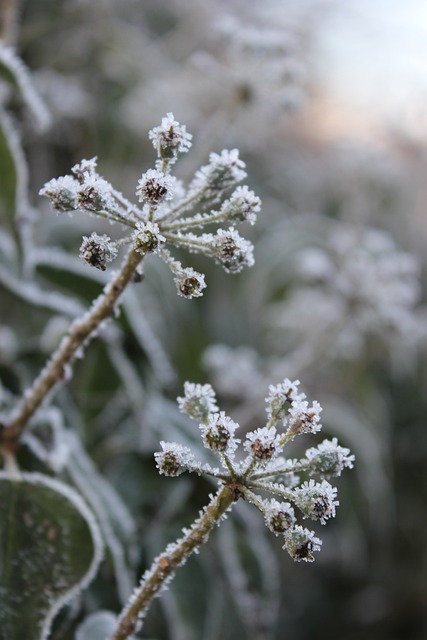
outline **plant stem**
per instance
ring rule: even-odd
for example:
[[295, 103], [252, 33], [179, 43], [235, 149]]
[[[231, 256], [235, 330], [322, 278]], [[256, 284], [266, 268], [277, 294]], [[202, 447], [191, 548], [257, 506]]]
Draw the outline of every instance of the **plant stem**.
[[103, 321], [114, 313], [115, 306], [119, 298], [132, 278], [144, 255], [132, 248], [126, 256], [120, 269], [113, 279], [95, 301], [89, 311], [83, 316], [73, 321], [66, 335], [61, 342], [29, 389], [25, 393], [22, 401], [17, 407], [3, 427], [0, 433], [0, 446], [13, 452], [16, 448], [17, 443], [27, 423], [51, 390], [66, 377], [67, 365], [69, 365], [78, 350], [86, 347]]
[[202, 514], [195, 522], [183, 538], [174, 543], [167, 546], [165, 550], [153, 563], [152, 567], [144, 574], [141, 583], [132, 596], [119, 617], [118, 625], [110, 640], [125, 640], [140, 629], [143, 618], [146, 614], [153, 600], [164, 586], [173, 578], [176, 568], [183, 564], [192, 553], [207, 541], [209, 534], [218, 523], [232, 504], [240, 495], [233, 484], [225, 484], [212, 499], [210, 503], [205, 507]]

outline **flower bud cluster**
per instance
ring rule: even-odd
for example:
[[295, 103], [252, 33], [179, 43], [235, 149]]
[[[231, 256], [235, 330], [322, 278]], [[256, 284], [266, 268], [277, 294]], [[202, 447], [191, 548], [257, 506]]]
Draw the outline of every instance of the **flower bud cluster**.
[[88, 264], [103, 271], [105, 271], [107, 263], [113, 260], [117, 254], [117, 248], [109, 236], [105, 235], [100, 236], [93, 232], [90, 237], [83, 236], [83, 241], [80, 248], [80, 258]]
[[[121, 245], [132, 244], [134, 250], [144, 255], [154, 252], [165, 261], [172, 271], [178, 294], [189, 299], [201, 296], [205, 285], [204, 275], [189, 267], [185, 267], [171, 256], [168, 245], [183, 248], [192, 253], [200, 253], [212, 258], [229, 273], [236, 273], [254, 264], [252, 244], [241, 236], [233, 225], [246, 222], [253, 225], [261, 204], [260, 200], [247, 186], [237, 186], [246, 176], [244, 163], [239, 157], [238, 149], [224, 150], [219, 154], [211, 153], [208, 164], [198, 169], [187, 190], [170, 172], [180, 153], [186, 153], [191, 146], [191, 135], [174, 118], [171, 112], [162, 119], [161, 125], [152, 129], [148, 134], [157, 152], [156, 166], [143, 173], [137, 184], [136, 193], [140, 206], [129, 201], [97, 172], [96, 158], [81, 161], [71, 169], [71, 174], [48, 181], [39, 193], [50, 199], [52, 208], [58, 212], [71, 212], [78, 209], [91, 215], [97, 215], [119, 225], [124, 235], [114, 243], [110, 242], [108, 251], [100, 246], [99, 251], [85, 236], [80, 255], [87, 264], [104, 270], [108, 261], [116, 256]], [[215, 233], [194, 234], [193, 230], [224, 223], [226, 228], [218, 227]]]
[[[238, 456], [240, 440], [235, 436], [240, 426], [217, 407], [215, 393], [209, 384], [202, 385], [185, 382], [184, 396], [178, 398], [179, 409], [198, 422], [204, 447], [219, 458], [222, 469], [215, 468], [206, 463], [198, 462], [189, 449], [173, 443], [161, 443], [162, 451], [154, 455], [160, 472], [170, 476], [179, 475], [186, 470], [200, 474], [205, 473], [218, 479], [222, 484], [229, 485], [236, 499], [243, 497], [257, 507], [263, 514], [266, 526], [274, 535], [283, 537], [283, 547], [295, 561], [314, 561], [314, 553], [320, 549], [321, 541], [314, 532], [297, 524], [296, 509], [301, 516], [324, 524], [335, 515], [337, 504], [337, 490], [324, 477], [339, 476], [344, 468], [353, 466], [354, 457], [347, 448], [339, 446], [336, 438], [325, 440], [320, 444], [307, 450], [304, 457], [297, 459], [283, 457], [283, 450], [287, 442], [300, 433], [314, 433], [321, 428], [319, 421], [320, 406], [315, 400], [310, 408], [304, 394], [298, 392], [299, 381], [285, 379], [281, 384], [269, 387], [267, 402], [268, 421], [266, 425], [246, 434], [242, 449], [243, 455]], [[274, 498], [266, 499], [259, 496], [258, 491], [273, 494]], [[320, 480], [302, 478], [300, 474], [320, 476]], [[282, 422], [281, 429], [275, 427]]]

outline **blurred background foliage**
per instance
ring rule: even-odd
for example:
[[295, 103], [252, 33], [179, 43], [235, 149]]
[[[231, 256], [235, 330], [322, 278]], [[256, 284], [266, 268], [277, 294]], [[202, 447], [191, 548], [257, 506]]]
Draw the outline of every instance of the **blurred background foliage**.
[[[32, 72], [33, 83], [51, 113], [51, 127], [37, 133], [24, 100], [7, 82], [0, 84], [6, 142], [0, 141], [1, 183], [11, 185], [16, 170], [26, 197], [2, 190], [0, 363], [1, 399], [7, 408], [34, 378], [73, 317], [86, 307], [110, 276], [84, 266], [77, 257], [82, 235], [108, 228], [83, 214], [55, 216], [36, 194], [45, 181], [68, 172], [75, 162], [98, 155], [100, 172], [131, 200], [140, 174], [155, 163], [147, 132], [169, 111], [194, 134], [192, 151], [177, 166], [177, 176], [187, 180], [212, 151], [237, 147], [248, 166], [248, 183], [263, 200], [263, 212], [251, 233], [257, 264], [249, 271], [232, 277], [197, 256], [191, 265], [208, 276], [205, 296], [192, 302], [177, 297], [169, 272], [155, 257], [147, 263], [144, 282], [128, 290], [119, 319], [104, 328], [47, 409], [42, 410], [19, 456], [23, 468], [52, 470], [77, 487], [96, 511], [110, 550], [94, 584], [58, 619], [52, 639], [70, 639], [87, 613], [101, 609], [117, 610], [147, 565], [197, 514], [213, 487], [203, 478], [170, 479], [158, 476], [152, 455], [161, 439], [198, 443], [197, 429], [174, 406], [184, 380], [212, 383], [219, 393], [220, 405], [247, 430], [263, 424], [266, 389], [285, 377], [300, 377], [304, 390], [323, 405], [324, 434], [335, 436], [356, 455], [356, 468], [339, 482], [340, 506], [336, 520], [321, 532], [325, 544], [314, 565], [294, 564], [248, 505], [240, 503], [199, 556], [191, 559], [149, 614], [141, 637], [162, 640], [273, 639], [420, 640], [426, 637], [427, 557], [424, 541], [427, 528], [426, 339], [426, 132], [406, 118], [386, 117], [377, 104], [386, 99], [379, 87], [370, 110], [336, 96], [323, 73], [331, 26], [340, 29], [338, 4], [321, 0], [249, 2], [162, 0], [22, 1], [6, 36]], [[9, 143], [18, 127], [23, 148]], [[9, 203], [15, 196], [16, 220], [11, 224]], [[64, 464], [56, 463], [62, 446], [69, 449]]]

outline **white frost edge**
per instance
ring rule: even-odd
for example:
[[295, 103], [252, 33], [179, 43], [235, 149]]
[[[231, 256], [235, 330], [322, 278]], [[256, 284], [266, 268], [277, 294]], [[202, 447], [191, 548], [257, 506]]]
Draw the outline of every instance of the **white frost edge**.
[[70, 501], [75, 507], [86, 521], [91, 534], [94, 546], [94, 553], [92, 561], [88, 570], [81, 580], [58, 599], [51, 607], [46, 616], [42, 630], [40, 640], [47, 640], [53, 620], [60, 609], [83, 589], [88, 586], [95, 576], [100, 563], [103, 558], [103, 552], [104, 546], [102, 536], [96, 520], [93, 514], [79, 494], [67, 485], [51, 477], [38, 473], [22, 473], [17, 476], [12, 477], [4, 471], [0, 471], [0, 480], [24, 481], [34, 485], [41, 485], [47, 487], [60, 494]]

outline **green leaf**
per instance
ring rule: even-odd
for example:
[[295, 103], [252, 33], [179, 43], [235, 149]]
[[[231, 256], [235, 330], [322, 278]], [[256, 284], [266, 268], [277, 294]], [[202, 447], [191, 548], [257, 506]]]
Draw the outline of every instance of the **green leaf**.
[[58, 610], [93, 579], [102, 556], [102, 540], [94, 516], [78, 494], [68, 486], [50, 477], [35, 473], [25, 473], [13, 478], [0, 471], [0, 640], [45, 640], [49, 635], [51, 624]]

